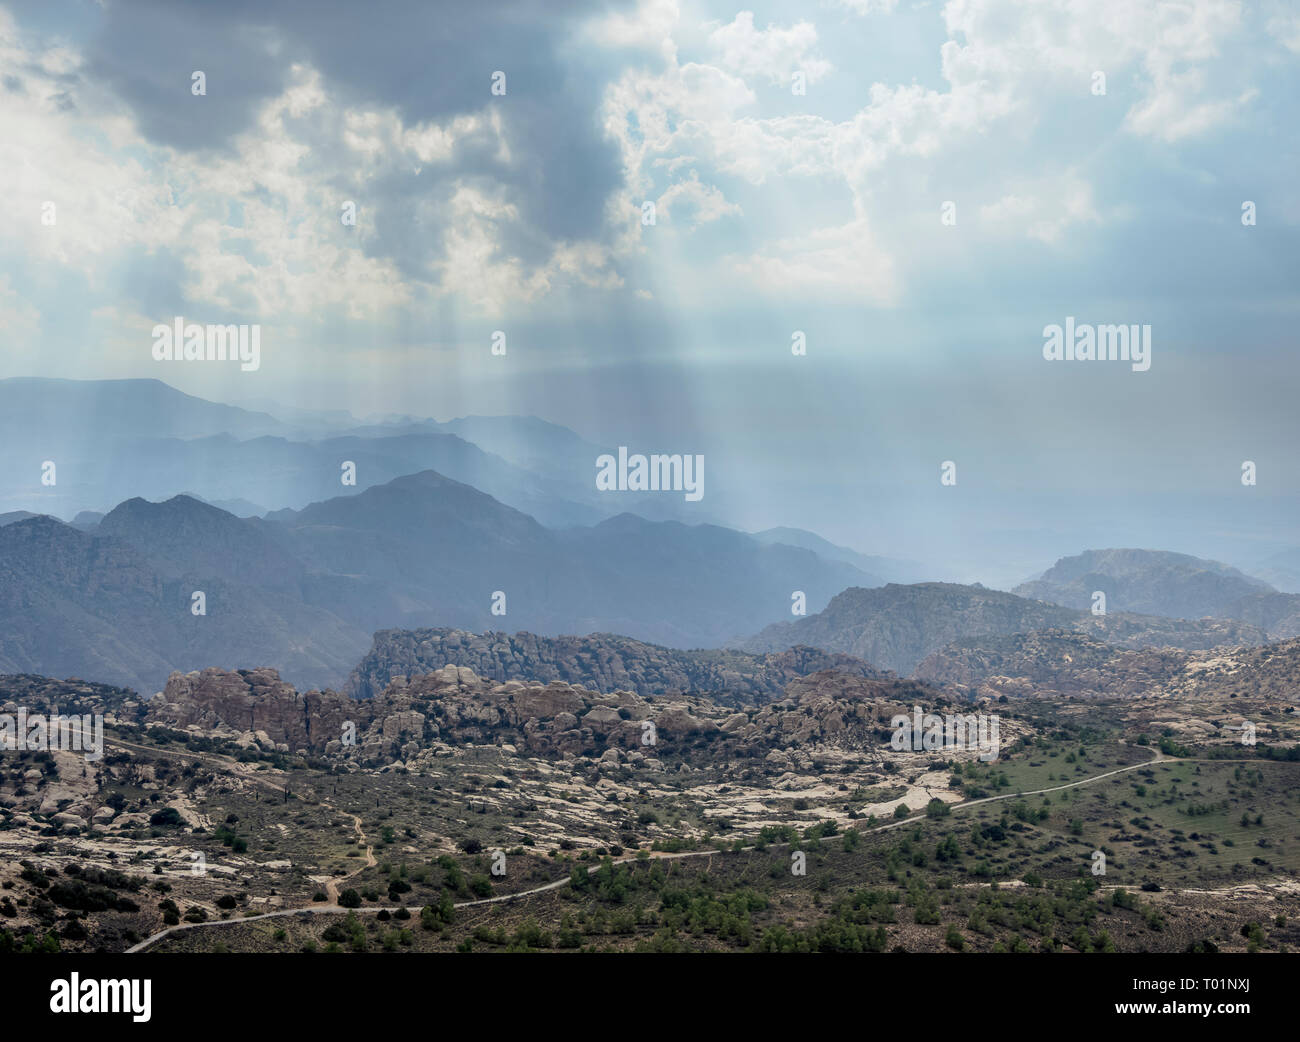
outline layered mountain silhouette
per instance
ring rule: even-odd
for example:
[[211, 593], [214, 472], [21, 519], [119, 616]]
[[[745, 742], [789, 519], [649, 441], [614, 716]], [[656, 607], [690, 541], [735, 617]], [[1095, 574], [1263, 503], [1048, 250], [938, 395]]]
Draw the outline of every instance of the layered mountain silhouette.
[[[188, 395], [157, 379], [88, 380], [17, 377], [0, 380], [0, 436], [8, 446], [35, 445], [47, 452], [92, 441], [125, 442], [155, 438], [191, 438], [234, 432], [245, 438], [267, 435], [289, 436], [293, 429], [273, 416]], [[77, 424], [50, 424], [50, 417], [59, 415], [78, 418]]]
[[[29, 454], [20, 474], [16, 457], [7, 460], [5, 488], [28, 490], [20, 505], [66, 517], [83, 508], [109, 506], [131, 496], [162, 500], [199, 486], [203, 500], [229, 503], [239, 511], [262, 512], [261, 504], [270, 504], [272, 509], [300, 508], [325, 498], [359, 491], [420, 470], [433, 469], [480, 488], [552, 525], [591, 523], [607, 515], [595, 505], [566, 498], [566, 491], [581, 495], [582, 490], [537, 477], [451, 434], [426, 434], [374, 438], [342, 437], [307, 443], [269, 435], [242, 440], [226, 433], [190, 439], [157, 438], [122, 444], [98, 442], [68, 446], [64, 452], [47, 450], [58, 466], [60, 483], [51, 489], [40, 485], [41, 452]], [[341, 486], [342, 463], [355, 464], [356, 487]]]
[[[477, 488], [549, 526], [589, 525], [627, 510], [652, 518], [697, 521], [712, 519], [704, 504], [686, 504], [681, 496], [627, 491], [612, 497], [595, 489], [595, 458], [616, 448], [597, 446], [567, 428], [532, 417], [470, 416], [443, 422], [402, 418], [362, 425], [346, 414], [319, 414], [290, 410], [297, 423], [184, 394], [159, 380], [91, 381], [19, 378], [0, 380], [0, 436], [7, 451], [0, 459], [0, 515], [18, 510], [69, 518], [82, 511], [104, 511], [132, 496], [157, 500], [188, 493], [243, 514], [301, 508], [320, 500], [361, 490], [428, 469]], [[343, 462], [355, 463], [356, 486], [341, 487], [340, 475]], [[55, 462], [58, 480], [52, 485], [42, 483], [42, 464]], [[77, 423], [50, 423], [50, 417], [78, 417]]]
[[[618, 676], [642, 689], [702, 689], [723, 679], [758, 696], [810, 657], [909, 674], [924, 660], [936, 676], [979, 678], [1005, 663], [1025, 678], [1057, 678], [1060, 655], [1091, 663], [1104, 647], [1206, 649], [1300, 636], [1300, 597], [1224, 564], [1180, 554], [1138, 549], [1087, 550], [1009, 592], [927, 581], [924, 565], [856, 552], [803, 529], [781, 527], [747, 534], [714, 523], [677, 495], [598, 492], [592, 479], [595, 457], [612, 449], [537, 417], [471, 416], [444, 422], [395, 416], [362, 423], [346, 412], [264, 412], [205, 401], [155, 381], [0, 380], [0, 581], [0, 671], [70, 673], [156, 691], [171, 669], [272, 664], [299, 686], [339, 685], [376, 636], [369, 658], [350, 681], [359, 693], [398, 667], [424, 668], [452, 650], [485, 676], [514, 677], [519, 663], [602, 690]], [[430, 658], [427, 632], [499, 633], [506, 626], [517, 634], [483, 649], [480, 637], [455, 650], [445, 637]], [[1264, 563], [1287, 590], [1300, 570], [1300, 556], [1285, 550]], [[787, 622], [794, 592], [803, 591], [811, 615]], [[356, 465], [356, 486], [339, 483], [343, 461]], [[1107, 593], [1107, 615], [1090, 613], [1097, 589]], [[41, 482], [44, 462], [57, 464], [58, 481]], [[206, 615], [190, 612], [196, 590], [206, 597]], [[76, 416], [77, 423], [50, 424], [50, 416]]]
[[1268, 584], [1221, 563], [1177, 553], [1136, 549], [1091, 550], [1059, 560], [1038, 579], [1028, 581], [1014, 588], [1015, 594], [1081, 609], [1090, 609], [1093, 591], [1104, 591], [1109, 609], [1191, 618], [1223, 614], [1226, 608], [1244, 597], [1273, 589]]
[[492, 612], [494, 592], [504, 592], [506, 619], [524, 629], [548, 634], [611, 631], [674, 647], [715, 646], [741, 635], [749, 618], [778, 618], [789, 609], [791, 590], [804, 590], [810, 601], [824, 605], [848, 578], [871, 580], [849, 564], [824, 561], [809, 551], [782, 545], [765, 546], [742, 533], [716, 526], [647, 521], [626, 513], [594, 526], [552, 530], [474, 488], [432, 472], [421, 472], [345, 497], [338, 497], [277, 518], [278, 530], [295, 555], [318, 574], [350, 579], [364, 586], [364, 602], [339, 603], [339, 611], [374, 630], [378, 615], [390, 619], [384, 626], [455, 625], [480, 633], [503, 619]]
[[[48, 517], [26, 518], [0, 528], [0, 629], [0, 671], [84, 675], [152, 691], [160, 688], [170, 670], [215, 665], [273, 664], [300, 686], [340, 685], [376, 630], [398, 627], [452, 626], [480, 632], [504, 621], [543, 634], [610, 632], [673, 647], [714, 647], [787, 613], [792, 589], [805, 591], [810, 605], [822, 606], [842, 587], [871, 580], [851, 564], [824, 561], [809, 550], [758, 541], [720, 526], [655, 522], [624, 514], [594, 526], [554, 530], [476, 489], [429, 470], [264, 519], [240, 518], [187, 495], [156, 503], [138, 497], [122, 502], [87, 533]], [[205, 593], [207, 615], [191, 615], [192, 592]]]
[[796, 528], [782, 526], [753, 533], [753, 537], [766, 544], [780, 543], [810, 550], [827, 560], [840, 560], [852, 564], [867, 574], [879, 577], [875, 585], [882, 585], [888, 582], [909, 583], [926, 578], [923, 567], [919, 563], [876, 555], [868, 555], [834, 543], [812, 532]]

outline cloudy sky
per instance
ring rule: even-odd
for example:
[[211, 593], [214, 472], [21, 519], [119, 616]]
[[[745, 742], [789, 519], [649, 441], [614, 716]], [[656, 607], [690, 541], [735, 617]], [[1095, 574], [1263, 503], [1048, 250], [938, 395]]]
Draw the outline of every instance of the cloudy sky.
[[[1086, 546], [1150, 545], [1247, 561], [1297, 543], [1300, 268], [1300, 16], [1292, 4], [1222, 0], [840, 1], [745, 5], [668, 0], [600, 4], [530, 1], [491, 3], [0, 2], [0, 183], [8, 216], [0, 247], [0, 376], [155, 377], [208, 399], [446, 417], [475, 413], [529, 413], [572, 427], [596, 442], [707, 455], [712, 514], [748, 527], [798, 524], [863, 550], [942, 561], [950, 577], [1014, 578]], [[262, 325], [261, 369], [154, 362], [150, 330], [173, 319]], [[1151, 324], [1152, 366], [1044, 360], [1043, 329], [1070, 316], [1085, 324]], [[1258, 486], [1241, 486], [1242, 461], [1258, 464]], [[957, 485], [940, 486], [942, 461], [957, 463]], [[493, 331], [506, 332], [506, 356], [490, 353]], [[805, 334], [807, 354], [790, 352], [794, 331]]]

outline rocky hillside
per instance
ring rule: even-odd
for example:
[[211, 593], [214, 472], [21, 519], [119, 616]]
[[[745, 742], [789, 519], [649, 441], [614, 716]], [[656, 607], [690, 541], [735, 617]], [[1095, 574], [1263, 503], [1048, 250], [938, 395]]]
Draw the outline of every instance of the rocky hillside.
[[1057, 606], [1028, 600], [1001, 591], [947, 583], [922, 583], [911, 585], [890, 584], [878, 589], [849, 588], [835, 597], [824, 611], [792, 622], [774, 624], [738, 646], [753, 653], [780, 651], [798, 643], [854, 656], [903, 675], [909, 674], [925, 655], [959, 638], [976, 635], [1010, 633], [1070, 624], [1079, 613]]
[[915, 677], [932, 683], [952, 685], [982, 697], [1063, 697], [1138, 696], [1148, 693], [1181, 674], [1190, 656], [1188, 652], [1172, 648], [1129, 650], [1105, 643], [1087, 634], [1062, 629], [1050, 629], [1030, 633], [969, 638], [954, 642], [926, 657], [916, 668]]
[[[221, 548], [198, 541], [198, 561], [189, 569], [172, 556], [180, 544], [160, 539], [159, 557], [153, 558], [148, 540], [89, 535], [49, 517], [37, 517], [0, 527], [0, 672], [72, 675], [133, 687], [149, 694], [158, 689], [172, 670], [243, 661], [271, 661], [301, 681], [318, 684], [340, 679], [365, 648], [366, 635], [324, 608], [304, 603], [300, 595], [285, 588], [259, 585], [256, 574], [217, 566]], [[219, 535], [220, 524], [211, 524], [211, 515], [237, 526], [247, 524], [190, 499], [171, 519], [181, 525], [180, 514], [191, 515], [185, 530]], [[195, 590], [206, 594], [206, 615], [191, 614]], [[266, 580], [279, 582], [283, 574], [267, 570]], [[273, 547], [255, 558], [268, 562]]]
[[1248, 647], [1185, 650], [1172, 647], [1128, 649], [1105, 643], [1085, 633], [1062, 630], [1049, 630], [1025, 634], [967, 639], [953, 643], [927, 657], [917, 666], [915, 677], [930, 684], [946, 686], [980, 698], [1015, 697], [1176, 697], [1206, 704], [1242, 697], [1273, 699], [1300, 705], [1300, 639]]
[[1273, 592], [1254, 594], [1232, 603], [1225, 610], [1226, 616], [1265, 630], [1272, 641], [1286, 640], [1300, 635], [1300, 595]]
[[1076, 621], [1072, 628], [1109, 644], [1130, 649], [1171, 647], [1186, 650], [1205, 650], [1220, 647], [1258, 646], [1268, 642], [1269, 636], [1265, 629], [1234, 619], [1212, 619], [1188, 620], [1124, 613], [1112, 613], [1105, 616], [1095, 616], [1084, 612]]
[[1252, 648], [1242, 648], [1216, 655], [1208, 654], [1193, 656], [1184, 672], [1165, 686], [1162, 693], [1174, 695], [1187, 695], [1202, 700], [1247, 697], [1277, 698], [1290, 703], [1290, 712], [1295, 713], [1300, 707], [1300, 638]]
[[919, 704], [937, 712], [957, 704], [950, 695], [915, 681], [865, 678], [828, 670], [793, 680], [780, 700], [740, 712], [703, 697], [646, 699], [629, 691], [601, 693], [557, 681], [545, 684], [483, 679], [469, 668], [447, 665], [427, 675], [397, 678], [373, 698], [358, 702], [333, 691], [297, 692], [272, 670], [232, 671], [213, 669], [172, 676], [163, 692], [150, 702], [146, 722], [298, 752], [303, 751], [360, 764], [416, 767], [461, 745], [503, 745], [521, 754], [555, 758], [582, 756], [650, 764], [720, 763], [749, 758], [783, 770], [793, 755], [805, 757], [820, 747], [887, 752], [890, 718]]
[[1180, 620], [1115, 612], [1102, 616], [982, 587], [942, 583], [922, 583], [906, 586], [891, 584], [879, 589], [850, 588], [834, 598], [824, 611], [798, 620], [770, 626], [738, 647], [756, 653], [780, 650], [797, 643], [858, 657], [901, 675], [909, 675], [923, 659], [955, 641], [1053, 629], [1069, 629], [1087, 633], [1106, 643], [1131, 648], [1172, 646], [1187, 649], [1263, 643], [1268, 639], [1264, 630], [1233, 620]]
[[143, 717], [145, 709], [144, 702], [134, 690], [70, 678], [62, 680], [31, 674], [0, 675], [0, 702], [3, 712], [13, 713], [21, 706], [30, 712], [49, 713], [57, 710], [64, 715], [101, 714], [110, 722], [138, 723]]
[[884, 676], [860, 659], [801, 646], [777, 653], [753, 655], [734, 651], [706, 650], [680, 651], [613, 634], [549, 638], [527, 633], [488, 632], [480, 635], [450, 628], [411, 630], [384, 630], [376, 633], [371, 650], [350, 676], [345, 691], [359, 698], [369, 698], [386, 688], [393, 677], [428, 673], [448, 663], [472, 669], [478, 676], [499, 682], [511, 680], [561, 681], [604, 693], [627, 689], [642, 696], [707, 693], [730, 700], [765, 701], [780, 693], [792, 679], [829, 668], [861, 677]]

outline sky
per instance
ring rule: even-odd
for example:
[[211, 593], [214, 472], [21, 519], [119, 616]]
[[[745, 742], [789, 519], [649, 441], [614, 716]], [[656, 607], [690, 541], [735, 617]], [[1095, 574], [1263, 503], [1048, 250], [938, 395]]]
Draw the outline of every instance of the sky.
[[[1300, 221], [1300, 11], [1293, 4], [1220, 0], [834, 1], [740, 5], [667, 0], [598, 4], [521, 0], [481, 5], [380, 2], [0, 2], [0, 186], [8, 216], [0, 247], [0, 376], [153, 377], [210, 400], [422, 416], [534, 414], [609, 445], [707, 456], [709, 514], [746, 528], [798, 525], [861, 550], [935, 561], [936, 576], [1006, 584], [1089, 546], [1153, 546], [1248, 563], [1297, 544]], [[260, 367], [155, 361], [151, 329], [174, 320], [261, 326]], [[1150, 325], [1151, 364], [1044, 359], [1044, 327], [1075, 323]], [[1256, 463], [1257, 485], [1241, 484], [1242, 462]], [[956, 484], [940, 484], [943, 462], [955, 462]]]

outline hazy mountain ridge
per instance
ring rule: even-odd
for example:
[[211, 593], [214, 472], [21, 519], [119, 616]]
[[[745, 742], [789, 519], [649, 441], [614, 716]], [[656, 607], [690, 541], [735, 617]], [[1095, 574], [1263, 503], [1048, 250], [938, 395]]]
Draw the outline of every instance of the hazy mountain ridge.
[[252, 524], [224, 510], [188, 496], [178, 496], [161, 503], [152, 503], [138, 497], [121, 503], [101, 519], [94, 533], [98, 536], [118, 539], [131, 545], [170, 578], [211, 575], [272, 589], [299, 590], [306, 569], [263, 526]]
[[[163, 499], [186, 493], [216, 504], [242, 505], [249, 512], [294, 510], [333, 496], [353, 493], [422, 470], [433, 470], [485, 492], [552, 527], [587, 525], [629, 509], [650, 518], [693, 522], [716, 520], [704, 504], [685, 503], [681, 497], [635, 492], [607, 495], [595, 489], [595, 459], [606, 451], [564, 427], [532, 417], [470, 416], [444, 422], [408, 419], [359, 426], [343, 413], [332, 426], [326, 415], [286, 410], [304, 422], [284, 422], [272, 416], [187, 395], [160, 380], [116, 380], [0, 379], [0, 436], [8, 450], [0, 463], [0, 511], [30, 511], [68, 518], [83, 510], [105, 511], [127, 498]], [[59, 482], [42, 485], [40, 465], [47, 459], [57, 463]], [[341, 486], [339, 474], [345, 460], [356, 464], [356, 486]], [[83, 422], [47, 429], [46, 417], [79, 416]]]
[[1275, 588], [1285, 593], [1300, 593], [1300, 548], [1291, 548], [1272, 554], [1252, 567], [1249, 572], [1255, 577], [1267, 582]]
[[955, 639], [980, 633], [1009, 633], [1069, 624], [1077, 613], [1064, 608], [1028, 600], [1000, 591], [948, 583], [925, 583], [910, 585], [889, 584], [877, 589], [848, 588], [836, 596], [824, 611], [789, 622], [777, 623], [735, 646], [751, 652], [778, 651], [797, 643], [851, 655], [906, 676], [924, 656]]
[[827, 560], [840, 560], [850, 563], [875, 579], [874, 585], [883, 585], [888, 582], [909, 583], [924, 578], [922, 566], [915, 562], [874, 555], [864, 554], [850, 548], [833, 543], [812, 532], [796, 528], [781, 526], [752, 533], [753, 537], [767, 544], [779, 543], [811, 550]]
[[[513, 625], [543, 633], [625, 632], [629, 637], [664, 645], [710, 647], [788, 611], [790, 589], [805, 589], [811, 605], [825, 604], [836, 590], [864, 578], [856, 569], [797, 548], [764, 545], [734, 530], [620, 516], [593, 528], [555, 531], [471, 487], [429, 471], [311, 505], [278, 521], [242, 519], [186, 495], [156, 504], [137, 498], [118, 505], [89, 534], [44, 516], [0, 528], [0, 626], [0, 668], [17, 673], [77, 674], [153, 691], [172, 669], [222, 664], [274, 665], [295, 683], [339, 686], [378, 629], [442, 625], [482, 632], [502, 619], [492, 611], [496, 592]], [[192, 592], [205, 592], [207, 615], [190, 614]]]
[[[453, 432], [458, 422], [360, 428], [369, 436], [322, 428], [318, 422], [304, 427], [272, 416], [187, 395], [160, 380], [75, 380], [17, 378], [0, 380], [0, 437], [9, 449], [0, 463], [0, 508], [49, 513], [66, 518], [83, 509], [106, 510], [128, 498], [162, 499], [189, 492], [209, 502], [264, 504], [271, 510], [298, 508], [346, 491], [339, 481], [344, 460], [357, 464], [357, 491], [423, 469], [433, 469], [479, 488], [551, 525], [590, 524], [609, 514], [613, 505], [599, 500], [591, 479], [595, 457], [568, 468], [566, 480], [530, 471], [474, 444]], [[60, 480], [53, 487], [40, 484], [40, 464], [48, 458], [57, 464]], [[474, 426], [487, 434], [510, 427], [511, 417], [480, 419]], [[79, 416], [81, 423], [49, 428], [45, 421], [49, 416]], [[574, 433], [554, 425], [545, 425], [573, 443], [583, 444]]]
[[1011, 591], [1019, 595], [1082, 610], [1091, 609], [1094, 590], [1105, 593], [1107, 611], [1125, 611], [1181, 618], [1230, 617], [1229, 607], [1254, 594], [1276, 592], [1268, 584], [1227, 565], [1179, 553], [1139, 549], [1101, 549], [1062, 558], [1038, 578], [1021, 584]]
[[[294, 429], [269, 414], [215, 402], [182, 392], [159, 379], [127, 379], [81, 380], [53, 378], [13, 377], [0, 380], [0, 436], [9, 446], [25, 444], [35, 430], [47, 452], [84, 441], [129, 441], [144, 438], [193, 438], [238, 431], [245, 437], [289, 434]], [[82, 422], [77, 425], [50, 426], [48, 419], [54, 415], [77, 416]]]
[[849, 589], [834, 598], [823, 612], [794, 621], [775, 624], [734, 646], [751, 652], [772, 651], [798, 643], [858, 657], [904, 676], [910, 674], [922, 660], [953, 642], [970, 638], [1004, 636], [1048, 629], [1070, 629], [1092, 634], [1104, 642], [1129, 648], [1169, 646], [1192, 648], [1264, 643], [1268, 638], [1263, 629], [1233, 620], [1179, 620], [1121, 612], [1101, 616], [978, 586], [939, 583], [923, 583], [906, 586], [891, 584], [875, 590]]
[[777, 617], [788, 608], [791, 589], [805, 589], [810, 603], [823, 604], [847, 582], [859, 581], [863, 575], [847, 563], [825, 562], [809, 551], [781, 546], [765, 547], [743, 534], [717, 526], [648, 521], [627, 513], [590, 527], [554, 531], [473, 488], [429, 471], [311, 506], [284, 519], [285, 533], [297, 556], [317, 572], [351, 576], [390, 591], [384, 619], [370, 629], [451, 625], [482, 633], [501, 622], [492, 611], [493, 593], [501, 591], [510, 623], [537, 633], [617, 632], [641, 640], [676, 647], [714, 647], [744, 631], [747, 619]]

